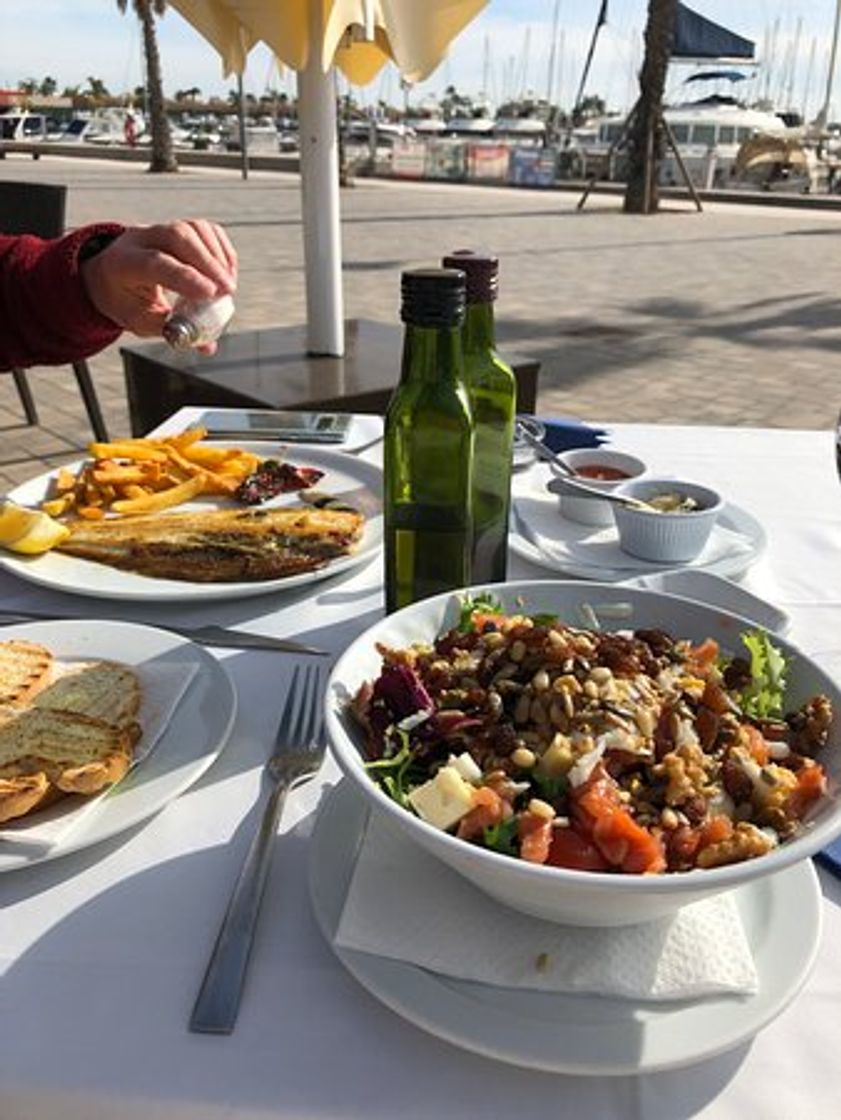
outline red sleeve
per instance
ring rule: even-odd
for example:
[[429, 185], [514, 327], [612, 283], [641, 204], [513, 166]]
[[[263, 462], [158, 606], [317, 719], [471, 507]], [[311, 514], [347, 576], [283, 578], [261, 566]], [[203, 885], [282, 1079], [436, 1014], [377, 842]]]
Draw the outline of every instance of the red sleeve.
[[61, 238], [47, 241], [30, 235], [14, 236], [0, 235], [0, 370], [43, 364], [62, 364], [86, 358], [114, 342], [122, 331], [115, 323], [98, 312], [88, 297], [79, 269], [79, 251], [86, 242], [97, 235], [122, 233], [123, 226], [106, 223], [83, 227]]

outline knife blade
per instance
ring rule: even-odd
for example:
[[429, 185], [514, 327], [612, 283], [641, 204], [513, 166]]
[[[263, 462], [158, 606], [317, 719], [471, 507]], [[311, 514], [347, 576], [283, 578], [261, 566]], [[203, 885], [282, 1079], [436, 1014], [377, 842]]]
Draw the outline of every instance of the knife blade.
[[[215, 625], [196, 627], [184, 627], [168, 624], [148, 623], [158, 628], [177, 634], [200, 644], [217, 647], [258, 649], [266, 651], [285, 652], [317, 656], [328, 656], [328, 651], [293, 640], [229, 629]], [[0, 607], [0, 626], [17, 621], [76, 621], [72, 617]]]

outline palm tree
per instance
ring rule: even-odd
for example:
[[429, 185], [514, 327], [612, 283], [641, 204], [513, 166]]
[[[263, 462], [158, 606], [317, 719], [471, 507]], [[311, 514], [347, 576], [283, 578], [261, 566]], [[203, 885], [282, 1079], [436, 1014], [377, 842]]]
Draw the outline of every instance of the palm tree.
[[[146, 65], [147, 103], [151, 133], [151, 158], [149, 172], [173, 172], [179, 170], [174, 154], [169, 123], [165, 110], [160, 60], [155, 29], [155, 16], [162, 17], [166, 8], [166, 0], [131, 0], [131, 6], [142, 26]], [[118, 7], [124, 15], [129, 5], [129, 0], [117, 0]]]
[[107, 87], [103, 80], [93, 76], [87, 78], [87, 87], [85, 91], [86, 95], [95, 100], [99, 100], [109, 96], [109, 92]]
[[657, 172], [662, 153], [662, 103], [667, 71], [672, 47], [677, 0], [649, 0], [643, 65], [640, 74], [640, 91], [629, 135], [628, 152], [629, 163], [624, 208], [627, 213], [652, 213], [657, 211], [659, 203]]

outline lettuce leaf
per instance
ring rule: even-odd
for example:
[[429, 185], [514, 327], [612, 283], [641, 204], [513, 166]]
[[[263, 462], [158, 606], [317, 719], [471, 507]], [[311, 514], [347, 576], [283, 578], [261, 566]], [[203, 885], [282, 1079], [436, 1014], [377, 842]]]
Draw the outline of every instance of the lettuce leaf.
[[741, 692], [740, 701], [744, 713], [752, 719], [783, 719], [788, 659], [774, 645], [765, 631], [755, 630], [742, 634], [742, 641], [749, 654], [752, 682]]
[[473, 614], [477, 612], [492, 614], [501, 613], [502, 609], [502, 602], [489, 591], [482, 591], [474, 598], [468, 595], [460, 599], [459, 620], [456, 629], [463, 634], [476, 629], [473, 620]]

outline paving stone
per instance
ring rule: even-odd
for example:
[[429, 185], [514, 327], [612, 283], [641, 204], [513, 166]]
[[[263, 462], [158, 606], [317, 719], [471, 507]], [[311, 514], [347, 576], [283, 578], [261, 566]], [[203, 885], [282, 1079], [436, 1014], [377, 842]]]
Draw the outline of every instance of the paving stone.
[[[701, 215], [682, 202], [667, 202], [659, 216], [627, 216], [616, 197], [594, 196], [579, 214], [576, 194], [428, 184], [358, 181], [341, 195], [346, 314], [396, 322], [401, 269], [437, 262], [444, 253], [460, 247], [488, 248], [499, 254], [502, 272], [497, 317], [501, 345], [541, 360], [539, 410], [545, 414], [575, 414], [585, 419], [825, 428], [833, 424], [841, 396], [837, 367], [841, 358], [841, 253], [841, 213], [709, 204]], [[10, 156], [4, 161], [3, 178], [67, 183], [69, 225], [106, 218], [143, 223], [203, 214], [226, 225], [242, 262], [234, 329], [301, 323], [305, 314], [299, 188], [296, 176], [253, 172], [246, 183], [233, 171], [188, 169], [175, 176], [150, 177], [140, 165], [43, 158], [37, 162]], [[8, 485], [71, 456], [91, 437], [72, 371], [34, 370], [30, 376], [46, 432], [36, 438], [24, 425], [12, 378], [0, 379], [0, 477]], [[119, 344], [89, 361], [110, 431], [116, 436], [129, 431]], [[22, 468], [4, 462], [29, 455]]]

